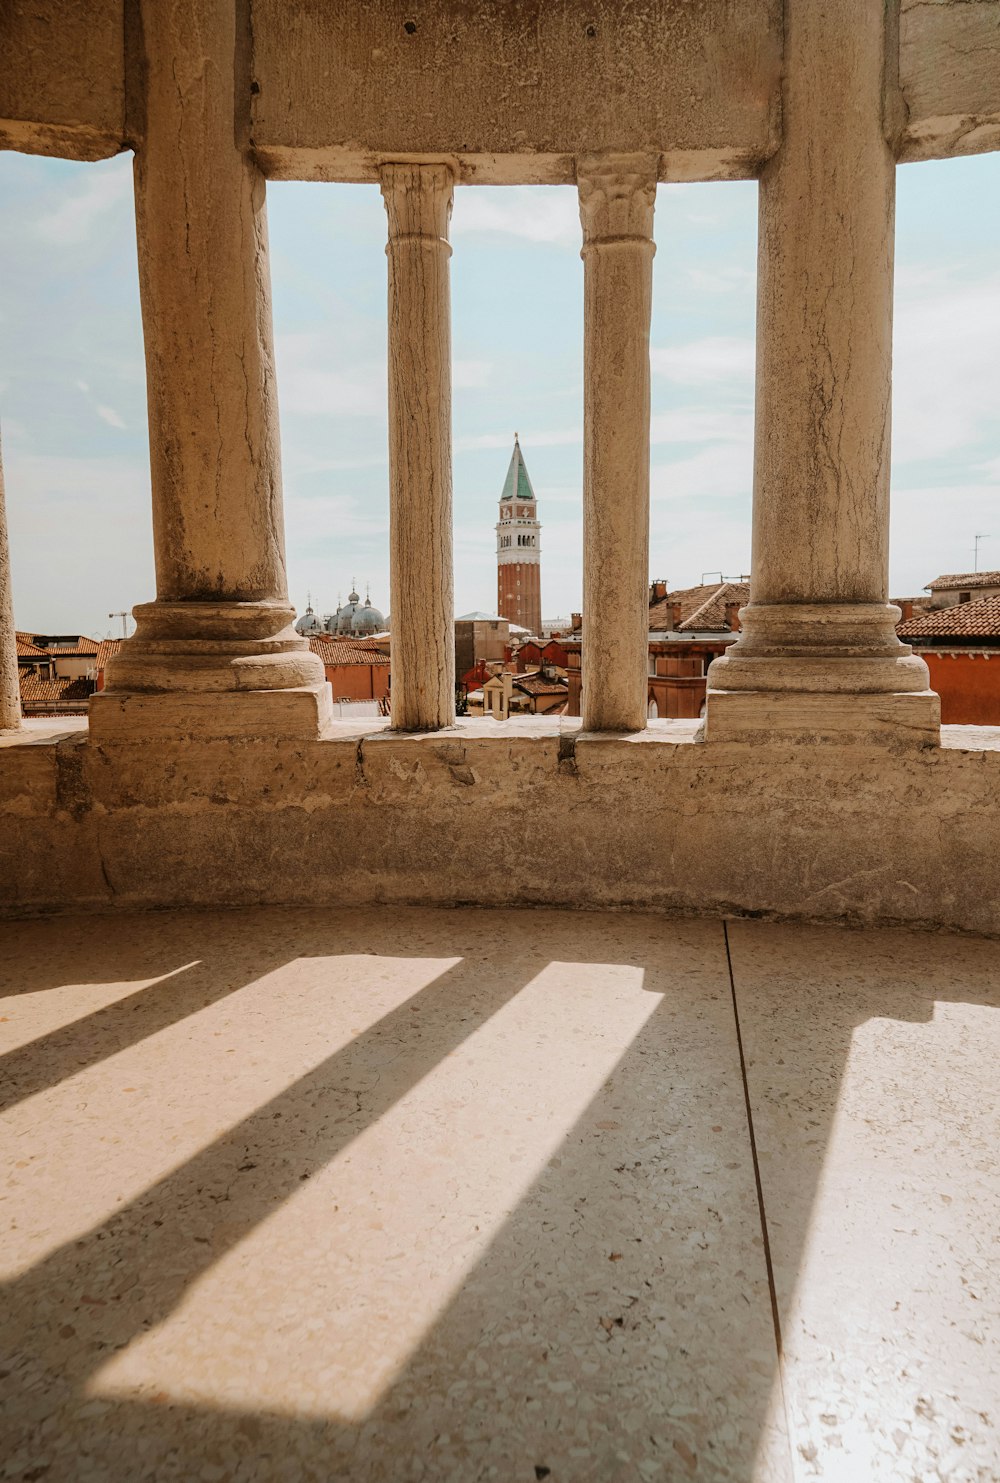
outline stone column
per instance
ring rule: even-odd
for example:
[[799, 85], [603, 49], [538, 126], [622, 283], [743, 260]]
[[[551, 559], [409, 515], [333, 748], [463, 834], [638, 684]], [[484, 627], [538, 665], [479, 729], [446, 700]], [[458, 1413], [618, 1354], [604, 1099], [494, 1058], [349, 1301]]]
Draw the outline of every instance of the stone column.
[[882, 125], [886, 45], [884, 6], [847, 0], [785, 0], [783, 141], [760, 178], [755, 455], [751, 591], [740, 640], [710, 667], [706, 732], [709, 739], [791, 734], [855, 737], [881, 733], [927, 741], [937, 735], [938, 701], [928, 689], [928, 669], [894, 634], [900, 611], [888, 604], [888, 524], [895, 158]]
[[248, 152], [249, 75], [237, 65], [244, 52], [234, 0], [140, 0], [145, 85], [143, 122], [135, 156], [137, 243], [146, 364], [157, 598], [134, 609], [137, 631], [107, 668], [107, 688], [91, 704], [91, 732], [100, 736], [167, 734], [317, 736], [331, 717], [329, 693], [321, 662], [293, 628], [294, 611], [287, 598], [277, 405], [273, 353], [264, 181]]
[[584, 269], [584, 480], [583, 525], [584, 553], [582, 654], [582, 730], [634, 732], [646, 726], [647, 707], [650, 369], [649, 344], [654, 246], [652, 232], [658, 161], [656, 156], [606, 155], [577, 161]]
[[453, 197], [453, 172], [446, 164], [387, 164], [381, 169], [381, 187], [388, 216], [388, 319], [390, 506], [391, 707], [392, 729], [411, 731], [443, 728], [455, 722], [455, 685], [453, 577], [449, 224]]
[[2, 451], [0, 447], [0, 731], [18, 730], [21, 725], [20, 696], [11, 575], [6, 519]]

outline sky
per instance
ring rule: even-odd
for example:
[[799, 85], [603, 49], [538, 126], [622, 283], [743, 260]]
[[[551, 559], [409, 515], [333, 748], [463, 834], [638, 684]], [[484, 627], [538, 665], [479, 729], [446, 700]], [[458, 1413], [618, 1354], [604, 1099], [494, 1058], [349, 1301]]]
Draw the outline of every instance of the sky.
[[[86, 165], [4, 152], [0, 154], [0, 411], [17, 625], [42, 632], [121, 633], [120, 612], [154, 596], [144, 373], [136, 266], [130, 156]], [[495, 520], [515, 429], [540, 503], [544, 617], [565, 616], [581, 607], [582, 279], [576, 194], [570, 187], [459, 187], [452, 222], [456, 612], [495, 609]], [[355, 583], [388, 610], [385, 215], [377, 186], [271, 183], [268, 203], [290, 592], [295, 607], [331, 611]], [[981, 532], [979, 568], [1000, 568], [1000, 154], [900, 167], [898, 175], [890, 589], [893, 596], [914, 595], [939, 572], [972, 570], [974, 535]], [[652, 351], [651, 570], [675, 587], [749, 571], [752, 467], [756, 184], [660, 185], [656, 206]]]

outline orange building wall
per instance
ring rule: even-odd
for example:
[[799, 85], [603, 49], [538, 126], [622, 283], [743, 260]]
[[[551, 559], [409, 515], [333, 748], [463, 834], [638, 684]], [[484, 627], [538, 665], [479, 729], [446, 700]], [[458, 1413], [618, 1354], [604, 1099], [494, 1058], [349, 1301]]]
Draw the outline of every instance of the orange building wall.
[[331, 685], [334, 700], [346, 699], [355, 700], [381, 699], [389, 694], [390, 665], [353, 664], [349, 665], [325, 665], [325, 674]]
[[941, 719], [944, 724], [971, 724], [1000, 726], [1000, 648], [990, 657], [981, 652], [960, 653], [925, 649], [918, 651], [928, 666], [931, 686], [941, 697]]

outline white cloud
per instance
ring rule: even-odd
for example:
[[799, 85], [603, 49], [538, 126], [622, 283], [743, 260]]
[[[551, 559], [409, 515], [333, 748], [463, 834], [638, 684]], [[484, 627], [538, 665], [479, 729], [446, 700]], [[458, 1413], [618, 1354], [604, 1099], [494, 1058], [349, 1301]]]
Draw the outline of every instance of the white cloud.
[[[582, 443], [582, 427], [574, 428], [523, 432], [518, 430], [523, 448], [550, 446], [574, 446]], [[455, 439], [455, 452], [463, 452], [496, 449], [513, 449], [513, 430], [509, 433], [469, 435]]]
[[942, 572], [972, 571], [974, 563], [974, 536], [978, 531], [990, 534], [979, 546], [980, 569], [1000, 569], [1000, 523], [997, 519], [1000, 488], [996, 483], [971, 482], [932, 486], [894, 487], [891, 500], [890, 552], [890, 585], [894, 594], [904, 596], [917, 594], [929, 581]]
[[893, 415], [893, 459], [897, 465], [952, 455], [990, 440], [1000, 442], [1000, 276], [957, 280], [937, 274], [911, 274], [904, 277], [895, 308]]
[[452, 366], [452, 380], [454, 389], [469, 389], [484, 388], [489, 384], [494, 367], [492, 362], [484, 360], [469, 360], [455, 359]]
[[152, 599], [155, 591], [148, 464], [144, 459], [123, 457], [85, 458], [35, 455], [11, 450], [7, 470], [7, 500], [17, 625], [42, 630], [104, 634], [108, 628], [107, 613]]
[[97, 404], [95, 408], [98, 416], [110, 426], [118, 429], [125, 430], [127, 425], [118, 412], [113, 408], [105, 405]]
[[77, 185], [60, 191], [58, 204], [37, 219], [34, 230], [37, 236], [47, 242], [66, 247], [79, 246], [88, 241], [105, 215], [122, 201], [131, 190], [131, 170], [129, 158], [123, 157], [111, 162], [90, 166]]
[[752, 482], [752, 447], [736, 442], [710, 445], [687, 457], [654, 465], [651, 470], [651, 499], [655, 501], [696, 500], [700, 498], [745, 498], [749, 511]]
[[654, 415], [651, 420], [651, 441], [654, 445], [699, 442], [736, 442], [752, 448], [753, 436], [753, 414], [749, 412], [737, 412], [700, 407], [674, 409]]
[[756, 275], [753, 270], [736, 265], [729, 265], [716, 270], [707, 270], [696, 267], [689, 268], [687, 275], [693, 286], [699, 291], [717, 294], [731, 293], [735, 291], [745, 292], [755, 284]]
[[278, 335], [275, 346], [279, 404], [283, 412], [309, 416], [387, 417], [387, 373], [385, 358], [371, 359], [352, 365], [349, 371], [342, 371], [330, 365], [332, 337], [311, 332]]
[[652, 348], [650, 354], [652, 372], [674, 383], [684, 385], [700, 385], [730, 381], [744, 381], [751, 384], [755, 361], [755, 348], [753, 339], [728, 336], [707, 336], [683, 345]]
[[514, 236], [532, 242], [580, 247], [581, 231], [577, 192], [570, 188], [530, 187], [470, 187], [457, 191], [452, 224], [452, 237], [477, 234]]

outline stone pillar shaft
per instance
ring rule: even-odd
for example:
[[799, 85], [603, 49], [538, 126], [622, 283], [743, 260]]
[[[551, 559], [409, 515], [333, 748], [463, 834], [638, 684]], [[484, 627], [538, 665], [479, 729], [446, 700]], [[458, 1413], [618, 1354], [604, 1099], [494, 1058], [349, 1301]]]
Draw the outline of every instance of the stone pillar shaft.
[[20, 696], [9, 548], [7, 532], [2, 452], [0, 447], [0, 731], [20, 729], [21, 722]]
[[647, 704], [650, 384], [649, 343], [652, 294], [653, 225], [658, 158], [610, 154], [577, 162], [584, 263], [584, 479], [583, 524], [584, 556], [582, 656], [582, 726], [585, 731], [637, 731], [646, 726]]
[[[237, 91], [237, 5], [231, 0], [140, 0], [145, 67], [144, 123], [135, 158], [137, 245], [146, 362], [157, 599], [136, 608], [137, 632], [108, 667], [107, 698], [123, 693], [216, 696], [216, 701], [188, 707], [194, 731], [230, 731], [256, 727], [246, 695], [297, 690], [303, 694], [264, 702], [263, 711], [286, 734], [313, 734], [329, 712], [322, 665], [294, 631], [286, 584], [277, 405], [273, 355], [264, 181], [249, 154], [248, 131], [239, 129], [245, 99]], [[98, 728], [112, 719], [114, 701], [101, 701]], [[219, 705], [218, 692], [240, 693], [240, 705]]]
[[392, 640], [391, 716], [394, 730], [428, 730], [453, 725], [455, 718], [454, 600], [453, 583], [450, 284], [448, 231], [453, 197], [453, 173], [446, 164], [389, 164], [381, 169], [381, 187], [388, 216], [388, 386], [390, 490], [390, 597]]
[[[723, 706], [717, 691], [881, 695], [927, 691], [927, 668], [894, 635], [899, 612], [887, 602], [892, 309], [895, 160], [883, 128], [885, 17], [883, 6], [846, 0], [786, 0], [782, 144], [760, 175], [755, 456], [751, 593], [740, 638], [709, 673], [708, 735], [723, 734]], [[933, 727], [933, 698], [909, 705], [910, 725]]]

